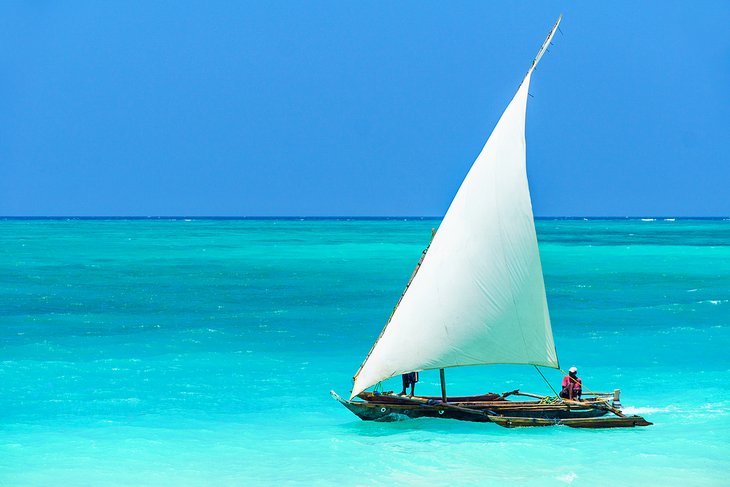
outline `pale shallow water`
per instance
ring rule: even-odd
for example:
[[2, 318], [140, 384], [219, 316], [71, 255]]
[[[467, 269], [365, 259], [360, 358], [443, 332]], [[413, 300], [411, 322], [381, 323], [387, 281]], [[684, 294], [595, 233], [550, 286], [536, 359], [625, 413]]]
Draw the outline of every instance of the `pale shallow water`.
[[[562, 366], [578, 365], [587, 387], [598, 391], [620, 387], [627, 411], [645, 415], [655, 426], [640, 429], [585, 431], [561, 427], [506, 430], [493, 425], [429, 419], [390, 423], [364, 423], [333, 401], [327, 391], [349, 392], [350, 379], [385, 322], [438, 220], [178, 220], [3, 220], [0, 229], [0, 485], [248, 485], [284, 483], [366, 485], [420, 484], [545, 485], [728, 485], [730, 449], [730, 221], [541, 220], [537, 226], [556, 343]], [[512, 365], [447, 370], [449, 393], [460, 394], [520, 389], [551, 393], [534, 369]], [[423, 372], [417, 392], [438, 394], [438, 372]], [[561, 374], [546, 369], [545, 373], [557, 387]], [[384, 385], [398, 389], [398, 379]]]

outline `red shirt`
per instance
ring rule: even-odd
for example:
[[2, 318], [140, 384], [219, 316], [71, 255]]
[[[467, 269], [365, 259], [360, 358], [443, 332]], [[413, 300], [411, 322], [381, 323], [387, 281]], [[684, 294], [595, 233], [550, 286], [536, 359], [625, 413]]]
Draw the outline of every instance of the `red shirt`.
[[573, 381], [570, 376], [565, 376], [563, 379], [562, 384], [562, 388], [567, 388], [572, 382], [574, 390], [582, 390], [582, 381], [581, 379], [576, 377]]

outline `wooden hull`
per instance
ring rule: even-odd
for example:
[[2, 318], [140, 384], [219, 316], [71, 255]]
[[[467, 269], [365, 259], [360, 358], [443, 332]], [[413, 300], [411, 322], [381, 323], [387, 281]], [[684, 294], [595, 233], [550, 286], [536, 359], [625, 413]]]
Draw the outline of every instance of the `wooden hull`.
[[511, 401], [507, 400], [468, 402], [450, 402], [445, 405], [437, 401], [425, 398], [411, 398], [388, 395], [368, 397], [368, 401], [347, 401], [332, 391], [333, 397], [361, 419], [371, 421], [398, 421], [408, 419], [426, 417], [452, 419], [480, 422], [491, 422], [490, 416], [502, 416], [516, 418], [533, 418], [551, 420], [583, 418], [596, 418], [608, 414], [607, 403], [593, 403], [589, 405], [582, 405], [575, 403], [542, 404], [538, 401]]

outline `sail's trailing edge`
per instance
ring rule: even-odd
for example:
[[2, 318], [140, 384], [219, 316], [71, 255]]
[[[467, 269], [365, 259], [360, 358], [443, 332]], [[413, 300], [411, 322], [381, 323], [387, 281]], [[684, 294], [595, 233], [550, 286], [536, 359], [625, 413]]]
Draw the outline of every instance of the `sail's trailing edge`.
[[356, 375], [351, 398], [376, 383], [406, 372], [471, 365], [494, 364], [529, 364], [558, 368], [558, 361], [554, 345], [535, 230], [526, 172], [525, 115], [531, 74], [548, 46], [560, 22], [559, 18], [538, 53], [517, 92], [500, 119], [459, 189], [440, 226], [418, 271], [386, 327]]

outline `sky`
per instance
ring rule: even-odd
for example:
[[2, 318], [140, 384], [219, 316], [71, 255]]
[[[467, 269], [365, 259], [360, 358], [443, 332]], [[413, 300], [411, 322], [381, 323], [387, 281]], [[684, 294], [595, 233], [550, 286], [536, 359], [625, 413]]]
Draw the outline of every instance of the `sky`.
[[527, 114], [528, 171], [535, 216], [730, 216], [730, 29], [730, 2], [613, 1], [469, 2], [209, 2], [33, 1], [1, 3], [0, 23], [0, 216], [442, 216], [560, 12], [564, 14], [561, 30], [533, 76]]

